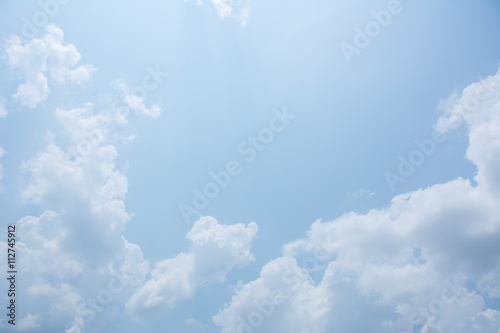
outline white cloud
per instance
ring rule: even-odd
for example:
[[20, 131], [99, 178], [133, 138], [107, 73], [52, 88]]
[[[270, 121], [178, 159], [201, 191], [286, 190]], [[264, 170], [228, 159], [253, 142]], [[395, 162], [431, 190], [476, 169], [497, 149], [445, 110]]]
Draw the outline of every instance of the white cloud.
[[[92, 104], [87, 104], [82, 107], [69, 110], [56, 109], [55, 115], [67, 137], [67, 146], [63, 148], [56, 145], [52, 138], [44, 151], [39, 152], [36, 157], [22, 164], [20, 168], [31, 175], [27, 186], [21, 190], [21, 198], [26, 201], [40, 202], [43, 195], [57, 187], [63, 187], [69, 190], [77, 188], [84, 193], [89, 199], [106, 201], [99, 194], [106, 194], [106, 190], [111, 186], [121, 186], [113, 195], [120, 198], [126, 194], [126, 178], [114, 171], [114, 159], [118, 156], [115, 147], [109, 144], [106, 131], [112, 118], [103, 114], [91, 114]], [[100, 185], [99, 189], [95, 188]]]
[[500, 87], [500, 70], [496, 74], [488, 77], [478, 82], [473, 83], [464, 89], [461, 94], [454, 93], [450, 98], [441, 102], [439, 106], [442, 112], [442, 116], [438, 120], [435, 129], [442, 133], [446, 132], [455, 128], [461, 124], [466, 123], [470, 127], [480, 123], [484, 123], [485, 118], [490, 116], [490, 108], [497, 102], [495, 96], [498, 95]]
[[[499, 299], [498, 279], [500, 270], [500, 168], [500, 91], [495, 83], [500, 81], [500, 72], [466, 88], [461, 95], [448, 100], [443, 115], [437, 122], [437, 129], [444, 133], [464, 122], [469, 131], [468, 159], [476, 165], [475, 186], [470, 180], [461, 178], [394, 197], [387, 208], [373, 210], [365, 214], [348, 213], [330, 222], [317, 221], [313, 223], [306, 237], [285, 245], [282, 256], [263, 267], [259, 278], [242, 286], [223, 309], [214, 318], [214, 322], [222, 328], [221, 332], [345, 332], [413, 332], [415, 327], [422, 327], [422, 332], [497, 332], [500, 327], [500, 314], [497, 309], [487, 307], [486, 298]], [[316, 314], [314, 321], [303, 313]], [[470, 107], [462, 107], [469, 99]], [[481, 88], [488, 85], [494, 89]]]
[[7, 40], [6, 47], [9, 65], [22, 71], [26, 82], [19, 86], [13, 98], [21, 103], [21, 105], [32, 109], [45, 100], [50, 92], [49, 82], [45, 74], [48, 71], [55, 82], [59, 84], [72, 83], [76, 83], [80, 84], [88, 80], [90, 74], [95, 68], [90, 65], [84, 65], [78, 66], [81, 56], [73, 44], [64, 45], [63, 31], [55, 25], [51, 24], [45, 27], [46, 33], [43, 39], [34, 38], [24, 46], [19, 37], [15, 36]]
[[6, 117], [7, 113], [5, 109], [5, 103], [3, 97], [0, 97], [0, 118], [2, 118]]
[[192, 243], [189, 253], [181, 253], [175, 257], [157, 262], [151, 273], [151, 277], [130, 299], [126, 304], [127, 311], [135, 316], [140, 318], [159, 314], [175, 307], [175, 302], [192, 297], [196, 289], [208, 283], [224, 281], [226, 275], [234, 266], [247, 264], [253, 260], [250, 250], [251, 243], [257, 232], [257, 227], [256, 223], [249, 223], [247, 227], [243, 224], [222, 225], [210, 217], [203, 217], [195, 223], [186, 237]]
[[26, 316], [20, 319], [16, 327], [20, 330], [29, 330], [40, 327], [41, 326], [39, 322], [39, 315], [31, 315], [29, 312]]
[[317, 332], [322, 325], [328, 312], [326, 293], [315, 287], [314, 283], [308, 274], [302, 271], [294, 258], [284, 256], [268, 263], [262, 269], [259, 278], [241, 287], [232, 298], [228, 306], [213, 318], [216, 325], [224, 327], [220, 333], [245, 332], [252, 332], [256, 331], [265, 332], [303, 332], [303, 327], [313, 332]]
[[[216, 11], [218, 15], [221, 19], [232, 18], [238, 20], [244, 27], [248, 22], [249, 18], [251, 9], [251, 0], [210, 0]], [[201, 0], [196, 0], [197, 5], [203, 5], [205, 1]], [[190, 0], [185, 0], [183, 1], [187, 2]]]
[[160, 116], [162, 110], [160, 103], [153, 104], [149, 109], [145, 105], [145, 96], [141, 96], [135, 95], [127, 85], [121, 81], [118, 81], [118, 86], [122, 91], [124, 95], [124, 101], [128, 107], [137, 112], [143, 114], [156, 118]]
[[251, 0], [211, 0], [218, 14], [222, 19], [227, 18], [235, 18], [239, 20], [244, 27], [247, 24], [251, 8]]
[[[49, 137], [48, 146], [22, 165], [22, 170], [28, 174], [27, 184], [21, 191], [21, 197], [27, 202], [37, 203], [46, 210], [39, 217], [27, 216], [18, 221], [18, 234], [17, 251], [23, 260], [19, 262], [18, 270], [27, 288], [20, 289], [20, 298], [28, 300], [19, 311], [19, 316], [27, 319], [23, 323], [27, 330], [39, 325], [48, 331], [58, 331], [77, 332], [94, 322], [100, 312], [112, 311], [106, 306], [113, 302], [125, 302], [134, 287], [141, 285], [149, 270], [149, 263], [144, 260], [139, 246], [129, 243], [122, 235], [126, 222], [134, 215], [126, 209], [123, 199], [127, 192], [127, 178], [115, 168], [115, 160], [118, 155], [116, 149], [110, 142], [109, 123], [115, 118], [101, 113], [91, 113], [92, 104], [87, 104], [80, 108], [67, 110], [57, 109], [55, 115], [65, 134], [59, 141], [68, 143], [63, 146], [57, 145], [54, 137]], [[0, 248], [6, 246], [5, 242], [0, 242]], [[6, 270], [5, 264], [1, 264], [0, 269]], [[95, 309], [91, 303], [97, 301]]]

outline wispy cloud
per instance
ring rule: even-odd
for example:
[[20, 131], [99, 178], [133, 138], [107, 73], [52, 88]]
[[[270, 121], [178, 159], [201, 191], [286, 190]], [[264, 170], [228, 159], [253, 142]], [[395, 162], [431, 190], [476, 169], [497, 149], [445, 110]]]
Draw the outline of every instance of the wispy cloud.
[[348, 197], [356, 199], [366, 198], [370, 198], [374, 196], [376, 194], [370, 190], [364, 189], [360, 189], [360, 190], [353, 192], [348, 192], [347, 195]]
[[157, 118], [161, 115], [162, 109], [160, 103], [153, 104], [150, 108], [145, 106], [145, 96], [141, 96], [134, 94], [128, 86], [122, 81], [118, 81], [118, 85], [124, 95], [123, 100], [129, 108], [138, 113], [150, 116], [153, 118]]

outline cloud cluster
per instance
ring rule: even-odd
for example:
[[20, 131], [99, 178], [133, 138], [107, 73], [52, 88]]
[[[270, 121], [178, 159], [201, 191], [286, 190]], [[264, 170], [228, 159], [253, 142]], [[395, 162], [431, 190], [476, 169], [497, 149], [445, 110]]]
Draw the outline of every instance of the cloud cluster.
[[127, 311], [137, 317], [144, 317], [153, 316], [173, 308], [176, 302], [183, 299], [191, 298], [197, 288], [211, 282], [223, 282], [226, 275], [234, 266], [247, 264], [253, 260], [250, 250], [251, 243], [257, 232], [257, 227], [256, 223], [250, 223], [246, 226], [242, 224], [224, 225], [219, 224], [216, 220], [210, 217], [203, 217], [193, 225], [186, 237], [191, 243], [190, 252], [182, 253], [172, 258], [163, 260], [157, 263], [151, 273], [151, 277], [130, 299], [126, 304]]
[[[500, 164], [500, 72], [470, 86], [441, 104], [443, 112], [436, 125], [437, 131], [444, 133], [460, 126], [467, 127], [469, 141], [466, 156], [478, 169], [473, 179], [461, 178], [394, 197], [388, 206], [364, 214], [348, 213], [332, 221], [315, 221], [305, 237], [284, 245], [282, 256], [267, 263], [255, 280], [238, 286], [232, 298], [212, 319], [222, 333], [277, 332], [317, 333], [324, 332], [499, 332], [500, 312], [494, 306], [500, 298]], [[17, 327], [27, 331], [80, 332], [99, 320], [96, 312], [107, 312], [114, 303], [124, 304], [127, 312], [137, 318], [145, 318], [169, 311], [179, 302], [193, 297], [197, 289], [211, 283], [224, 281], [229, 270], [254, 261], [250, 249], [257, 232], [256, 223], [224, 225], [209, 216], [199, 219], [185, 237], [191, 243], [188, 251], [158, 262], [150, 269], [138, 245], [129, 242], [122, 236], [126, 223], [134, 216], [123, 203], [129, 187], [127, 177], [115, 165], [118, 154], [111, 128], [126, 121], [123, 115], [97, 111], [89, 102], [78, 108], [67, 109], [57, 108], [53, 115], [62, 134], [48, 133], [45, 147], [20, 166], [26, 176], [20, 194], [24, 202], [38, 205], [43, 212], [18, 220], [17, 252], [22, 259], [17, 267], [25, 287], [19, 288], [19, 299], [27, 300], [20, 311]], [[62, 30], [49, 24], [46, 36], [23, 45], [16, 36], [8, 40], [6, 48], [10, 65], [23, 71], [26, 82], [19, 86], [13, 98], [32, 109], [46, 99], [50, 89], [46, 73], [56, 83], [83, 83], [93, 69], [91, 65], [77, 66], [81, 56], [73, 45], [64, 45]], [[247, 22], [250, 1], [211, 0], [221, 18], [232, 17]], [[156, 118], [162, 112], [158, 103], [147, 109], [144, 97], [136, 96], [124, 83], [120, 83], [128, 108]], [[184, 322], [193, 327], [204, 327], [192, 317]], [[362, 190], [352, 196], [371, 197], [370, 191]], [[4, 102], [0, 99], [0, 117], [5, 116]], [[7, 244], [0, 240], [0, 252], [6, 253]], [[0, 264], [0, 270], [7, 271], [5, 262]], [[0, 147], [0, 158], [6, 153]]]
[[394, 197], [388, 207], [371, 211], [366, 214], [349, 213], [329, 222], [318, 221], [312, 224], [306, 237], [283, 246], [283, 256], [272, 261], [263, 267], [259, 278], [244, 285], [236, 292], [232, 299], [214, 318], [214, 322], [222, 328], [221, 332], [353, 332], [497, 332], [500, 325], [500, 311], [488, 305], [499, 300], [500, 294], [500, 192], [500, 107], [500, 72], [466, 88], [462, 94], [447, 101], [445, 111], [437, 123], [437, 129], [443, 132], [464, 124], [469, 130], [468, 159], [478, 167], [474, 185], [471, 180], [459, 178], [448, 182]]
[[45, 27], [46, 33], [42, 39], [36, 38], [32, 39], [28, 44], [23, 45], [19, 37], [15, 36], [8, 39], [6, 45], [6, 50], [8, 57], [8, 62], [11, 67], [20, 69], [26, 82], [20, 85], [13, 97], [16, 100], [22, 105], [32, 109], [45, 100], [50, 92], [49, 82], [45, 72], [49, 72], [52, 80], [57, 84], [74, 83], [80, 84], [88, 80], [91, 72], [96, 69], [90, 65], [82, 65], [78, 66], [81, 56], [73, 44], [64, 45], [63, 31], [55, 25], [51, 24]]
[[[42, 328], [46, 331], [73, 333], [97, 329], [104, 319], [111, 320], [118, 313], [112, 309], [117, 304], [126, 304], [127, 310], [139, 317], [171, 309], [178, 300], [191, 297], [196, 289], [206, 284], [224, 280], [227, 273], [236, 266], [245, 265], [252, 261], [250, 246], [257, 232], [257, 224], [220, 225], [214, 218], [206, 217], [197, 221], [186, 236], [191, 244], [190, 251], [159, 262], [150, 270], [148, 261], [144, 259], [140, 247], [127, 241], [122, 234], [133, 213], [127, 210], [124, 200], [128, 190], [128, 178], [114, 165], [119, 153], [114, 143], [119, 125], [126, 123], [126, 114], [121, 110], [102, 111], [94, 109], [92, 102], [79, 107], [68, 109], [56, 108], [52, 115], [56, 121], [53, 130], [45, 135], [45, 147], [26, 161], [22, 162], [20, 168], [24, 176], [20, 196], [24, 203], [37, 205], [43, 212], [37, 216], [26, 216], [18, 221], [16, 251], [21, 259], [17, 268], [25, 286], [19, 289], [18, 299], [28, 300], [19, 311], [16, 326], [26, 331], [38, 331]], [[43, 74], [48, 70], [53, 80], [62, 83], [67, 81], [78, 82], [86, 80], [92, 67], [86, 66], [74, 68], [80, 57], [73, 45], [62, 46], [62, 30], [50, 25], [43, 40], [34, 39], [24, 46], [20, 45], [14, 37], [7, 46], [10, 64], [14, 67], [21, 67], [26, 70], [27, 83], [18, 90], [19, 98], [30, 89], [39, 92], [25, 105], [34, 106], [45, 98], [48, 91], [47, 80]], [[162, 111], [157, 104], [148, 109], [144, 105], [144, 98], [135, 97], [123, 83], [125, 102], [131, 109], [156, 117]], [[0, 248], [6, 252], [7, 243], [0, 240]], [[0, 269], [6, 271], [6, 265], [2, 262]], [[0, 328], [8, 325], [1, 320]], [[157, 66], [155, 74], [162, 75]], [[4, 152], [0, 147], [0, 158]]]
[[[88, 295], [96, 295], [98, 290], [106, 286], [112, 277], [117, 276], [128, 285], [140, 285], [148, 272], [148, 262], [144, 260], [140, 248], [128, 242], [122, 235], [126, 223], [133, 215], [126, 210], [123, 200], [127, 191], [127, 178], [115, 168], [116, 148], [108, 142], [108, 137], [103, 127], [110, 119], [102, 114], [93, 114], [89, 103], [81, 108], [66, 110], [57, 109], [55, 115], [66, 136], [62, 141], [67, 144], [62, 147], [57, 145], [53, 136], [45, 149], [22, 165], [23, 171], [28, 174], [27, 184], [21, 191], [21, 197], [27, 202], [34, 202], [47, 209], [39, 217], [28, 216], [17, 222], [19, 241], [16, 245], [20, 256], [24, 258], [19, 268], [28, 288], [20, 291], [31, 303], [26, 307], [27, 313], [19, 324], [28, 327], [49, 327], [57, 331], [65, 330], [65, 322], [67, 331], [82, 329], [94, 316], [89, 315]], [[127, 297], [123, 295], [115, 295], [115, 300]]]
[[[52, 331], [79, 332], [96, 319], [96, 311], [105, 311], [112, 302], [125, 301], [134, 287], [140, 285], [149, 271], [149, 264], [143, 257], [139, 246], [128, 242], [122, 235], [126, 223], [134, 215], [126, 209], [124, 201], [128, 185], [127, 177], [115, 167], [115, 163], [118, 153], [111, 140], [116, 136], [110, 130], [123, 121], [111, 112], [96, 112], [90, 102], [81, 107], [65, 110], [57, 107], [53, 114], [60, 136], [48, 131], [46, 137], [46, 147], [21, 164], [21, 170], [26, 176], [24, 185], [19, 192], [23, 202], [37, 204], [44, 211], [38, 216], [27, 216], [19, 220], [16, 246], [18, 255], [24, 259], [19, 262], [18, 269], [27, 288], [20, 288], [18, 297], [29, 300], [19, 311], [18, 327], [28, 331], [42, 328]], [[45, 73], [49, 71], [52, 81], [62, 84], [68, 82], [81, 83], [87, 80], [93, 67], [89, 65], [77, 66], [81, 56], [73, 45], [63, 45], [63, 31], [53, 25], [48, 25], [43, 39], [35, 39], [22, 46], [18, 37], [11, 38], [6, 46], [10, 66], [24, 70], [26, 83], [20, 86], [14, 97], [29, 107], [34, 107], [46, 98], [49, 90]], [[115, 278], [128, 289], [117, 288]], [[0, 242], [0, 247], [6, 247], [6, 242]], [[2, 271], [7, 268], [2, 263]]]

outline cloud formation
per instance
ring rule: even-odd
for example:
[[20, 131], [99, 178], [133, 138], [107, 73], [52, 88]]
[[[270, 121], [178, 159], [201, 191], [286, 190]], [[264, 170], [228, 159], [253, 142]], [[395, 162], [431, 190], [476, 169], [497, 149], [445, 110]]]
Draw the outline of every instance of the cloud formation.
[[126, 310], [138, 318], [153, 316], [172, 309], [179, 300], [191, 298], [197, 288], [209, 283], [224, 281], [226, 274], [235, 266], [248, 264], [254, 259], [250, 251], [251, 242], [255, 238], [257, 231], [257, 225], [252, 222], [246, 226], [243, 224], [221, 225], [214, 219], [210, 217], [203, 217], [193, 225], [186, 237], [191, 243], [189, 252], [180, 254], [172, 258], [163, 260], [157, 263], [151, 273], [151, 277], [139, 290], [135, 292], [126, 304]]
[[124, 83], [122, 81], [118, 81], [118, 85], [124, 95], [123, 100], [126, 105], [131, 109], [138, 113], [147, 115], [153, 118], [158, 118], [162, 111], [160, 103], [153, 104], [149, 109], [145, 105], [145, 96], [139, 96], [133, 93], [129, 87]]
[[213, 318], [215, 323], [222, 328], [221, 332], [350, 332], [472, 332], [497, 332], [500, 325], [500, 312], [487, 304], [500, 299], [500, 217], [500, 104], [500, 72], [471, 85], [445, 103], [446, 107], [435, 128], [443, 133], [461, 125], [467, 126], [469, 136], [467, 157], [478, 169], [473, 181], [461, 178], [394, 197], [387, 208], [373, 210], [365, 214], [348, 213], [330, 222], [318, 221], [312, 224], [305, 238], [286, 244], [283, 248], [283, 256], [272, 261], [263, 267], [259, 278], [242, 286], [223, 309]]
[[[122, 235], [126, 222], [134, 215], [126, 209], [123, 199], [127, 192], [127, 178], [115, 168], [116, 148], [110, 141], [111, 137], [105, 127], [114, 119], [102, 113], [93, 113], [91, 103], [79, 108], [67, 110], [57, 109], [54, 113], [64, 134], [60, 140], [64, 145], [58, 145], [54, 136], [49, 136], [47, 147], [22, 165], [22, 170], [28, 175], [26, 185], [21, 191], [21, 197], [26, 202], [36, 203], [45, 210], [40, 216], [27, 216], [18, 221], [18, 233], [17, 252], [24, 258], [19, 264], [18, 270], [24, 277], [24, 282], [27, 287], [20, 290], [20, 296], [31, 300], [21, 309], [19, 326], [30, 330], [40, 326], [52, 331], [78, 332], [95, 320], [97, 312], [106, 310], [110, 303], [126, 299], [134, 286], [140, 285], [149, 271], [148, 262], [144, 260], [139, 246], [129, 243]], [[121, 282], [119, 286], [114, 282], [116, 278]], [[1, 246], [6, 247], [6, 242], [0, 242]]]
[[25, 82], [18, 87], [16, 92], [13, 96], [22, 106], [32, 109], [45, 100], [50, 92], [49, 83], [46, 73], [49, 72], [51, 78], [56, 84], [74, 83], [81, 84], [88, 80], [91, 72], [96, 69], [90, 65], [82, 65], [78, 66], [81, 56], [74, 45], [70, 44], [64, 45], [63, 31], [52, 23], [45, 28], [46, 34], [42, 39], [34, 38], [28, 43], [24, 45], [17, 35], [8, 39], [6, 45], [6, 50], [8, 57], [8, 62], [10, 66], [21, 70]]

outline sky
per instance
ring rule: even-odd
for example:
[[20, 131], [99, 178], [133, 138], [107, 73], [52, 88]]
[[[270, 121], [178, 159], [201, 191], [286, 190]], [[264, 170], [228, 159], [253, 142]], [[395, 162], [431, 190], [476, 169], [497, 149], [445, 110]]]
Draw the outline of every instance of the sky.
[[[362, 332], [424, 333], [451, 332], [500, 332], [500, 2], [493, 0], [470, 1], [220, 0], [118, 1], [40, 0], [16, 1], [0, 0], [0, 256], [0, 332], [301, 333]], [[8, 260], [9, 249], [15, 250], [15, 277], [12, 281]], [[8, 315], [14, 299], [16, 320]]]

